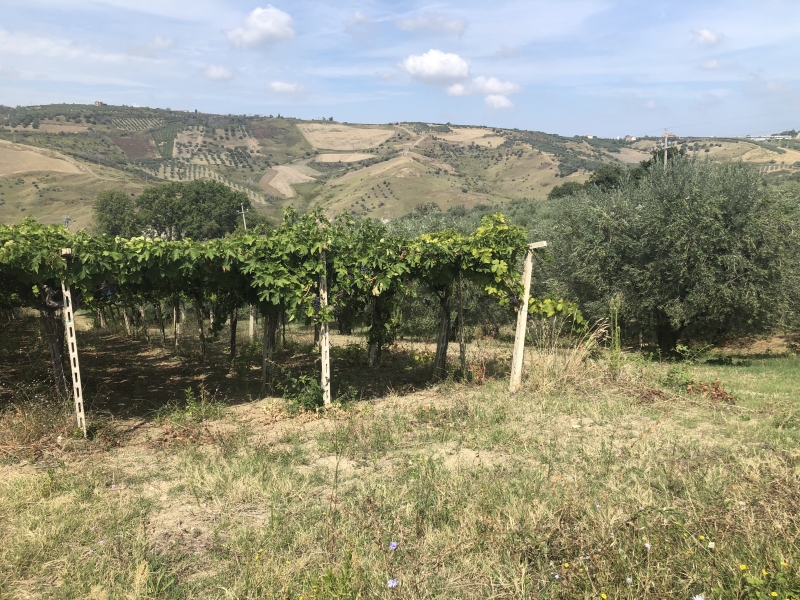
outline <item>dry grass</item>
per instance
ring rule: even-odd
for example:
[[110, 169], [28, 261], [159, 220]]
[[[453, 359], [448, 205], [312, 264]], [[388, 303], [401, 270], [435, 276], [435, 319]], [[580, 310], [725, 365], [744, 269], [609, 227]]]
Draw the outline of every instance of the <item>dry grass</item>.
[[370, 127], [356, 127], [334, 123], [327, 124], [319, 123], [300, 123], [297, 127], [312, 147], [321, 149], [336, 150], [357, 150], [376, 147], [387, 140], [396, 132], [392, 129], [386, 129]]
[[[75, 440], [49, 451], [46, 470], [14, 463], [3, 468], [0, 489], [0, 597], [117, 598], [631, 598], [796, 598], [799, 593], [800, 529], [800, 423], [784, 418], [796, 408], [792, 401], [730, 406], [679, 393], [674, 366], [645, 363], [629, 356], [621, 377], [613, 381], [594, 342], [603, 332], [597, 328], [571, 346], [552, 328], [539, 330], [534, 359], [552, 358], [530, 376], [523, 392], [510, 397], [505, 379], [471, 387], [449, 382], [435, 388], [293, 416], [281, 400], [271, 398], [229, 407], [219, 419], [207, 421], [176, 412], [159, 421], [125, 420], [116, 448]], [[474, 349], [469, 362], [508, 354], [508, 347], [496, 343]], [[414, 344], [397, 356], [424, 356], [427, 350]], [[360, 360], [360, 351], [351, 344], [336, 352]], [[181, 421], [186, 435], [174, 435]]]

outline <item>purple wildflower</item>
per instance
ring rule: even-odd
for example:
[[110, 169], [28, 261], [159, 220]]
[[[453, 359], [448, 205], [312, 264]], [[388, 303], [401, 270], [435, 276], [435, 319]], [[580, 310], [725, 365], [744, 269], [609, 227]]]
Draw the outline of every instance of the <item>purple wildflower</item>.
[[398, 586], [398, 580], [396, 579], [389, 579], [387, 583], [388, 587], [391, 588], [397, 588]]
[[395, 541], [391, 541], [389, 545], [389, 549], [392, 550], [396, 550], [398, 546], [398, 543]]

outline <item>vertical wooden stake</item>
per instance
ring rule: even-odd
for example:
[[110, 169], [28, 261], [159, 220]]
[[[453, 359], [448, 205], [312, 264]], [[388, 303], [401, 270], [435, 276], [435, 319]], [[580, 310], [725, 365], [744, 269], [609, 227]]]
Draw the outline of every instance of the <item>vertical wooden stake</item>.
[[[83, 432], [85, 439], [87, 436], [81, 378], [80, 373], [78, 351], [74, 321], [73, 307], [70, 287], [66, 282], [62, 281], [63, 308], [63, 314], [65, 325], [65, 335], [69, 353], [74, 397], [74, 403], [77, 425]], [[69, 256], [72, 254], [71, 249], [61, 249], [61, 256]]]
[[[331, 404], [331, 387], [330, 364], [329, 329], [329, 322], [323, 322], [320, 329], [321, 365], [321, 385], [323, 392], [324, 405], [327, 406]], [[319, 289], [320, 297], [320, 311], [324, 310], [328, 303], [328, 297], [326, 271], [326, 254], [324, 249], [321, 254], [321, 258], [323, 270], [320, 279]]]
[[255, 315], [254, 313], [255, 309], [253, 304], [250, 304], [249, 307], [249, 339], [252, 344], [254, 337], [254, 327]]
[[458, 301], [459, 337], [460, 362], [462, 381], [466, 381], [467, 377], [466, 350], [466, 345], [464, 335], [464, 323], [463, 300], [463, 282], [461, 270], [459, 271], [458, 282]]
[[523, 277], [524, 292], [522, 300], [522, 304], [518, 312], [517, 324], [512, 362], [512, 366], [509, 391], [513, 393], [519, 390], [521, 386], [521, 382], [525, 340], [527, 329], [527, 319], [532, 273], [532, 258], [534, 249], [546, 247], [547, 243], [543, 241], [530, 244], [528, 248], [524, 264]]

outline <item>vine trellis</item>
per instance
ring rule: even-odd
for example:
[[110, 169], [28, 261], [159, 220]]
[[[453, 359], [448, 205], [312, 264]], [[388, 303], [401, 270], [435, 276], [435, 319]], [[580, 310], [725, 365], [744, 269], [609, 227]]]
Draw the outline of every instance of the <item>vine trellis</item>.
[[[412, 281], [421, 282], [438, 295], [442, 311], [433, 376], [444, 377], [452, 301], [462, 279], [472, 281], [503, 305], [520, 306], [523, 287], [516, 262], [528, 250], [527, 235], [522, 228], [509, 224], [501, 214], [483, 217], [480, 226], [467, 235], [450, 230], [407, 238], [392, 234], [384, 225], [370, 221], [357, 222], [343, 215], [331, 222], [320, 211], [301, 216], [289, 209], [278, 227], [262, 235], [248, 234], [202, 242], [190, 240], [168, 241], [158, 238], [93, 236], [84, 231], [73, 234], [60, 225], [42, 225], [30, 218], [15, 226], [0, 226], [0, 310], [26, 306], [39, 311], [46, 326], [56, 384], [65, 388], [61, 357], [63, 345], [62, 300], [57, 298], [63, 282], [83, 306], [99, 311], [112, 306], [142, 306], [147, 303], [172, 305], [175, 315], [181, 298], [192, 302], [198, 315], [198, 333], [204, 354], [203, 308], [212, 301], [217, 315], [232, 314], [240, 308], [253, 304], [265, 318], [264, 352], [265, 370], [274, 348], [274, 331], [280, 314], [303, 314], [316, 324], [332, 322], [336, 311], [363, 312], [369, 305], [369, 330], [370, 362], [378, 361], [382, 348], [393, 340], [388, 321], [391, 304]], [[530, 298], [527, 312], [549, 316], [568, 312], [581, 319], [575, 305], [559, 300]], [[69, 259], [59, 251], [70, 247]]]

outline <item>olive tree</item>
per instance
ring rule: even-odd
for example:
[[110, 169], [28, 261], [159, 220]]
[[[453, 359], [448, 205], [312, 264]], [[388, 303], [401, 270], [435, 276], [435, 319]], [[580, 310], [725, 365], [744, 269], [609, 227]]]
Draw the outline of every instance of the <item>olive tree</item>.
[[770, 184], [756, 166], [740, 163], [717, 164], [678, 156], [665, 168], [653, 165], [638, 181], [628, 176], [617, 189], [607, 190], [589, 185], [580, 193], [553, 200], [546, 223], [540, 223], [552, 241], [553, 263], [549, 266], [550, 276], [568, 296], [578, 300], [586, 316], [598, 318], [607, 314], [609, 300], [619, 293], [623, 300], [623, 322], [630, 333], [637, 330], [656, 341], [662, 353], [671, 354], [681, 338], [714, 341], [723, 337], [765, 331], [781, 325], [782, 319], [798, 307], [797, 258], [800, 254], [798, 198]]

